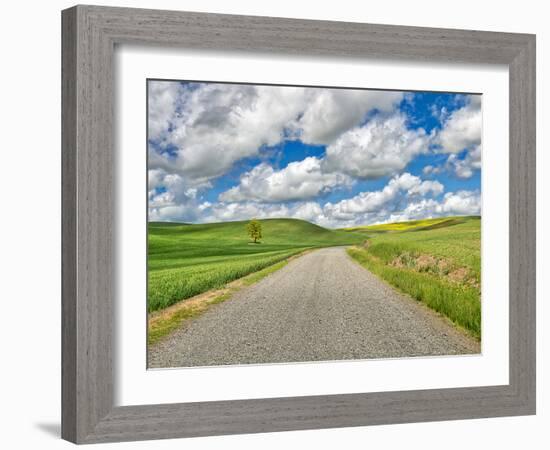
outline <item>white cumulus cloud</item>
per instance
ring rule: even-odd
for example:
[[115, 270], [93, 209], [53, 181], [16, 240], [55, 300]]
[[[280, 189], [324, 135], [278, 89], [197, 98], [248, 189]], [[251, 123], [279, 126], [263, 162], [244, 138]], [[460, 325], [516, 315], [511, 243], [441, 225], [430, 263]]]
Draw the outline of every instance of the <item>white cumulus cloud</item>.
[[170, 147], [175, 154], [167, 155], [158, 151], [156, 156], [150, 159], [150, 166], [168, 167], [190, 179], [202, 182], [221, 176], [231, 168], [235, 162], [241, 159], [257, 155], [263, 145], [275, 145], [281, 141], [286, 124], [302, 110], [304, 101], [303, 89], [295, 88], [287, 88], [274, 91], [261, 86], [206, 84], [181, 87], [174, 114], [169, 122], [170, 126], [161, 137], [159, 148]]
[[168, 173], [161, 169], [150, 169], [148, 173], [149, 190], [148, 191], [148, 212], [150, 221], [174, 221], [193, 222], [200, 218], [200, 211], [198, 199], [197, 200], [198, 188], [188, 184], [184, 178], [177, 174]]
[[474, 215], [479, 215], [481, 212], [481, 197], [479, 191], [468, 191], [462, 190], [445, 194], [441, 200], [423, 198], [409, 203], [403, 208], [392, 212], [384, 217], [380, 221], [380, 215], [377, 222], [395, 222], [447, 216]]
[[343, 200], [335, 204], [327, 203], [324, 208], [325, 215], [330, 219], [345, 221], [351, 221], [356, 224], [369, 223], [373, 220], [372, 214], [376, 218], [387, 215], [401, 208], [415, 198], [430, 196], [436, 196], [442, 193], [444, 189], [443, 185], [437, 181], [423, 181], [418, 177], [408, 173], [404, 173], [391, 179], [388, 183], [382, 190], [362, 192], [351, 198]]
[[310, 92], [307, 105], [303, 113], [293, 126], [298, 129], [300, 138], [304, 143], [315, 144], [330, 144], [346, 131], [359, 125], [364, 119], [368, 112], [375, 109], [384, 113], [388, 113], [394, 110], [396, 106], [403, 98], [403, 93], [399, 92], [374, 91], [362, 90], [323, 89], [316, 89]]
[[445, 164], [445, 168], [456, 175], [459, 178], [470, 178], [476, 169], [481, 169], [481, 144], [469, 150], [463, 158], [459, 158], [457, 154], [450, 154]]
[[308, 157], [303, 160], [289, 163], [284, 169], [276, 170], [269, 165], [264, 163], [259, 164], [250, 171], [241, 175], [239, 185], [232, 188], [220, 195], [220, 200], [227, 202], [236, 202], [248, 200], [271, 202], [276, 202], [300, 200], [316, 197], [341, 186], [351, 186], [353, 180], [344, 174], [323, 172], [321, 161], [315, 157]]
[[182, 101], [182, 97], [186, 94], [180, 83], [169, 82], [149, 81], [148, 86], [148, 137], [155, 140], [164, 139], [173, 121], [176, 117], [176, 112], [177, 104]]
[[174, 171], [200, 183], [222, 176], [239, 160], [258, 155], [262, 147], [276, 145], [286, 138], [300, 139], [309, 144], [329, 144], [345, 131], [359, 124], [370, 111], [376, 110], [384, 112], [391, 111], [400, 101], [402, 93], [394, 92], [336, 89], [201, 83], [197, 84], [184, 84], [168, 81], [154, 81], [149, 84], [149, 138], [156, 143], [150, 150], [149, 168], [161, 168]]
[[390, 180], [382, 190], [363, 192], [353, 197], [333, 204], [329, 202], [322, 206], [316, 201], [301, 201], [289, 203], [267, 203], [254, 201], [209, 203], [201, 205], [205, 214], [204, 221], [210, 222], [273, 218], [295, 218], [309, 221], [325, 227], [335, 228], [419, 219], [455, 215], [479, 215], [481, 211], [481, 196], [479, 191], [469, 191], [463, 190], [443, 194], [444, 188], [438, 181], [423, 180], [407, 173]]
[[469, 101], [467, 105], [455, 111], [447, 118], [442, 129], [437, 136], [443, 152], [448, 153], [458, 153], [465, 149], [473, 148], [481, 144], [482, 121], [481, 104], [481, 96], [477, 95], [473, 95], [469, 97]]
[[[471, 95], [467, 104], [463, 107], [451, 113], [445, 121], [442, 129], [438, 134], [436, 140], [441, 152], [450, 154], [445, 165], [446, 169], [460, 178], [469, 178], [473, 175], [475, 170], [481, 168], [482, 136], [482, 120], [481, 99], [481, 95]], [[458, 154], [466, 150], [466, 155], [461, 158]]]
[[314, 221], [316, 215], [320, 210], [319, 204], [312, 202], [300, 202], [294, 205], [264, 203], [248, 201], [247, 202], [217, 203], [209, 206], [206, 210], [206, 222], [246, 220], [254, 218], [262, 219], [269, 218], [297, 218], [305, 220]]
[[[455, 111], [441, 111], [442, 130], [428, 134], [421, 128], [411, 129], [408, 117], [396, 109], [404, 94], [395, 92], [197, 83], [158, 82], [149, 83], [149, 219], [194, 222], [245, 220], [252, 218], [295, 217], [330, 227], [339, 227], [447, 215], [475, 215], [481, 211], [480, 191], [460, 190], [446, 194], [440, 181], [423, 179], [403, 171], [415, 157], [435, 151], [447, 154], [445, 164], [424, 166], [423, 174], [432, 177], [446, 170], [461, 178], [468, 178], [481, 168], [481, 96], [469, 96], [468, 104]], [[327, 146], [324, 155], [292, 162], [280, 169], [263, 162], [241, 175], [238, 184], [218, 195], [218, 201], [204, 201], [203, 193], [242, 159], [261, 156], [264, 148], [278, 145], [285, 140], [299, 140], [306, 144]], [[387, 177], [391, 177], [383, 189], [363, 192], [338, 202], [322, 204], [322, 196], [338, 189], [348, 189], [357, 181]]]
[[354, 128], [341, 135], [335, 142], [326, 148], [326, 170], [339, 171], [358, 178], [370, 179], [393, 174], [403, 170], [412, 159], [419, 154], [428, 152], [430, 138], [423, 129], [409, 130], [406, 125], [406, 117], [402, 114], [395, 114], [391, 116], [379, 115], [374, 117], [361, 127]]
[[481, 211], [481, 196], [479, 191], [473, 191], [461, 190], [454, 193], [446, 193], [440, 205], [438, 212], [444, 215], [479, 215]]

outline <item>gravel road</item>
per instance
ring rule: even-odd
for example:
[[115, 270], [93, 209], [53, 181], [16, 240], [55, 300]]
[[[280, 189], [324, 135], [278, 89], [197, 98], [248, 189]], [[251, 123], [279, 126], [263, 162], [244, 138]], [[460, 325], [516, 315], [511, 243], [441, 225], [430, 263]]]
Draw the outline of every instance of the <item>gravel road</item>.
[[352, 260], [343, 248], [327, 248], [314, 251], [291, 261], [288, 265], [257, 283], [236, 293], [232, 298], [213, 307], [199, 317], [186, 323], [168, 338], [150, 349], [148, 355], [150, 368], [311, 361], [465, 354], [480, 353], [479, 343], [457, 330], [444, 319], [421, 304], [398, 292]]

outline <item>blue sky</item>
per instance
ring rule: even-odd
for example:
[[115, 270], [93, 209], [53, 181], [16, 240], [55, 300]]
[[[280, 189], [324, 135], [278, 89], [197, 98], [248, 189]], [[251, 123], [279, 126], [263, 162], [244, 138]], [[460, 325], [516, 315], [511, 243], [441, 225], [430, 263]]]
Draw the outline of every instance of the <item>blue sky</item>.
[[356, 225], [451, 215], [479, 214], [481, 207], [481, 96], [446, 93], [337, 89], [163, 81], [148, 81], [149, 219], [198, 223], [273, 217], [295, 217], [333, 228]]

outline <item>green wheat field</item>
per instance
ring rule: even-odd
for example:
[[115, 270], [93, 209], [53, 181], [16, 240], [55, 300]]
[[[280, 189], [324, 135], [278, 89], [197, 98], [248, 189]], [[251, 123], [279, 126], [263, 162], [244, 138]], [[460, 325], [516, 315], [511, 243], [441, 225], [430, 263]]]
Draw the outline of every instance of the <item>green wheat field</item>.
[[361, 265], [396, 288], [440, 313], [478, 339], [481, 335], [481, 260], [480, 249], [481, 221], [479, 216], [449, 217], [334, 230], [329, 230], [305, 221], [293, 219], [261, 219], [263, 239], [255, 245], [246, 234], [246, 222], [233, 222], [193, 225], [189, 224], [151, 222], [148, 226], [148, 311], [153, 312], [212, 289], [220, 288], [232, 281], [274, 265], [306, 250], [334, 246], [346, 246], [348, 254]]
[[167, 223], [150, 223], [148, 235], [148, 308], [149, 312], [164, 308], [176, 302], [193, 296], [214, 288], [222, 287], [227, 283], [286, 259], [308, 249], [335, 246], [360, 244], [364, 239], [363, 234], [338, 230], [329, 230], [305, 221], [293, 219], [261, 219], [263, 237], [260, 244], [252, 244], [246, 232], [247, 221], [195, 225]]

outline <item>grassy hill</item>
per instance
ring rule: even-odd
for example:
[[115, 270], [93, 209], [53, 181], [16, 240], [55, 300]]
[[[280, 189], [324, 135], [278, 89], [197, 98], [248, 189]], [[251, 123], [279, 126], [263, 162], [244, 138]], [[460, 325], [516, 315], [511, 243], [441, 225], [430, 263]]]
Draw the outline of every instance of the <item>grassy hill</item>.
[[355, 234], [363, 234], [367, 239], [367, 244], [347, 250], [349, 254], [364, 266], [394, 286], [421, 301], [463, 327], [479, 338], [481, 334], [481, 304], [480, 300], [481, 284], [481, 220], [477, 215], [467, 217], [450, 217], [352, 228], [345, 231]]
[[182, 224], [153, 222], [148, 224], [148, 310], [153, 311], [164, 308], [174, 303], [214, 288], [218, 288], [231, 281], [279, 262], [306, 249], [334, 246], [360, 244], [365, 238], [363, 234], [340, 230], [330, 230], [305, 221], [293, 219], [261, 219], [263, 237], [260, 244], [252, 244], [246, 233], [247, 221], [204, 224]]
[[388, 233], [404, 231], [417, 231], [444, 228], [454, 225], [460, 224], [471, 219], [479, 219], [479, 216], [453, 216], [449, 217], [427, 219], [372, 225], [362, 226], [343, 229], [346, 231], [351, 231], [369, 234], [376, 233]]

